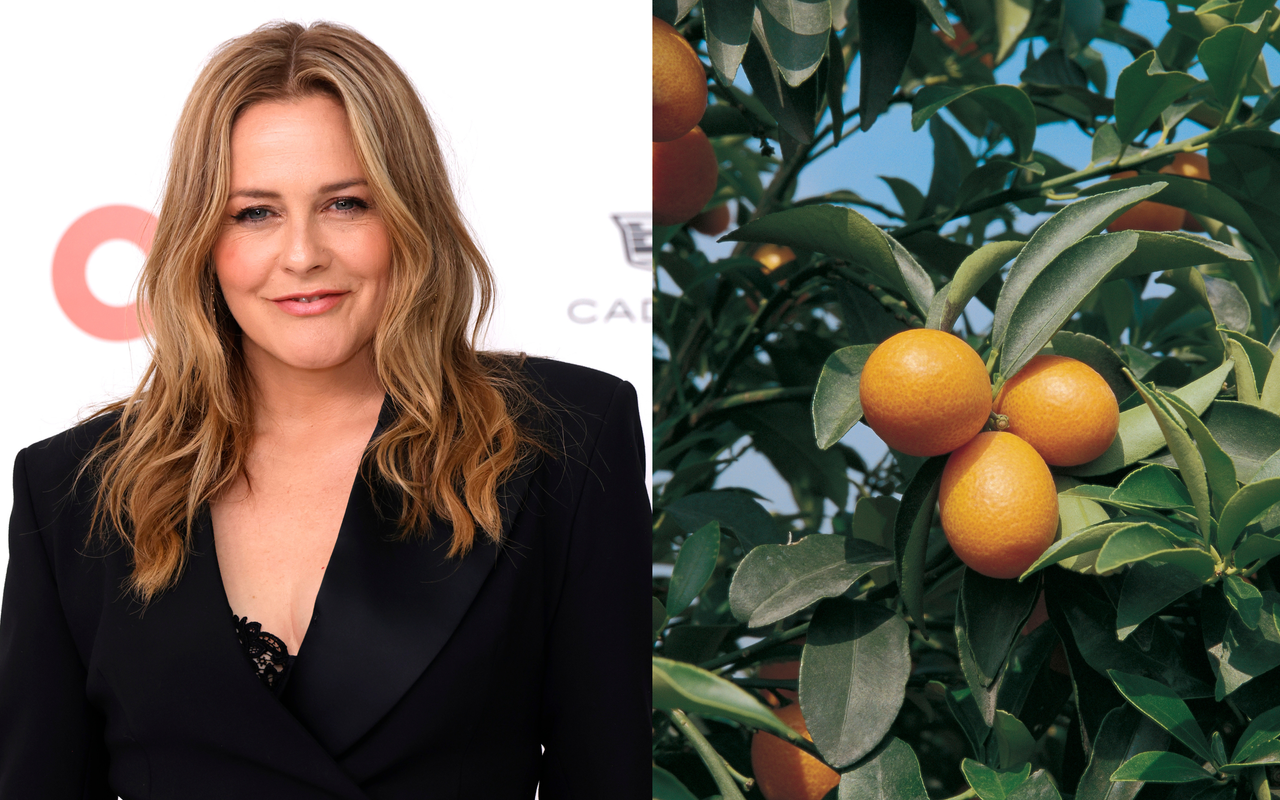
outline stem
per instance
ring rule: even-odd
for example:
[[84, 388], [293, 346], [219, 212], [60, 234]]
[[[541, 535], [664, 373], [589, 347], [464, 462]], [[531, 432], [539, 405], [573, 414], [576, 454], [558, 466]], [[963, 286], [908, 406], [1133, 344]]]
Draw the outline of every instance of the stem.
[[703, 402], [707, 398], [716, 397], [725, 389], [732, 374], [742, 360], [755, 350], [759, 342], [768, 334], [761, 324], [774, 307], [786, 309], [786, 301], [795, 295], [795, 287], [802, 287], [813, 277], [825, 274], [828, 270], [828, 265], [821, 264], [805, 269], [793, 276], [783, 284], [768, 298], [762, 299], [757, 310], [740, 335], [714, 380], [699, 394], [698, 401]]
[[1010, 202], [1034, 197], [1060, 186], [1068, 185], [1137, 166], [1158, 158], [1180, 152], [1192, 152], [1226, 132], [1225, 122], [1224, 125], [1183, 141], [1159, 146], [1125, 158], [1080, 170], [1054, 178], [1009, 189], [977, 200], [945, 216], [936, 215], [924, 218], [890, 231], [894, 237], [899, 239], [912, 233], [936, 227], [951, 218], [965, 216]]
[[745, 800], [738, 787], [726, 761], [711, 745], [681, 710], [674, 709], [667, 712], [680, 731], [698, 753], [706, 765], [725, 800]]
[[739, 393], [718, 399], [696, 410], [690, 415], [689, 422], [690, 427], [695, 427], [702, 418], [714, 412], [748, 404], [812, 398], [813, 389], [806, 387], [773, 387]]
[[718, 656], [697, 666], [705, 670], [714, 670], [720, 667], [742, 660], [762, 651], [795, 638], [806, 633], [810, 624], [806, 622], [788, 630], [772, 634], [761, 641], [747, 647]]
[[1265, 767], [1259, 766], [1248, 769], [1251, 784], [1256, 800], [1271, 800], [1271, 793]]
[[978, 796], [975, 790], [970, 788], [958, 794], [946, 799], [947, 800], [966, 800], [969, 798], [973, 798]]

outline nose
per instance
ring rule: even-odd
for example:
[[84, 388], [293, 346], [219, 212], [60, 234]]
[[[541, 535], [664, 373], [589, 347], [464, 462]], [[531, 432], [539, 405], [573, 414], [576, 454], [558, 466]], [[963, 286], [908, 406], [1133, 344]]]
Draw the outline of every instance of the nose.
[[282, 266], [286, 271], [299, 275], [322, 269], [328, 264], [328, 253], [315, 220], [308, 215], [293, 216], [284, 227], [284, 237], [282, 257]]

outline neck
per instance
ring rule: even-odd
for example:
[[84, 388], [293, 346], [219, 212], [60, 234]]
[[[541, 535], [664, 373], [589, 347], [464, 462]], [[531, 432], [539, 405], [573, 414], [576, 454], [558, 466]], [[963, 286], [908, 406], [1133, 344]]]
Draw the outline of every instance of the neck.
[[383, 401], [384, 391], [378, 380], [369, 352], [363, 350], [361, 355], [341, 365], [319, 370], [296, 368], [246, 352], [246, 361], [253, 384], [255, 427], [259, 435], [302, 434], [318, 428], [329, 429], [363, 425], [371, 419], [376, 419]]

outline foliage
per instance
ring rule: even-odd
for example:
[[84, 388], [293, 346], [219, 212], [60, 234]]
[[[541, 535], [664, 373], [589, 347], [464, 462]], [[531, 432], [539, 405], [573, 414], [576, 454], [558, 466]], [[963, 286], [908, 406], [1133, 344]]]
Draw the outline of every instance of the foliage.
[[[1280, 763], [1280, 243], [1280, 137], [1269, 128], [1280, 113], [1263, 54], [1280, 47], [1280, 13], [1269, 0], [1166, 0], [1168, 32], [1155, 44], [1125, 27], [1126, 0], [655, 0], [654, 14], [674, 24], [705, 59], [712, 100], [701, 122], [721, 160], [715, 204], [734, 202], [733, 252], [718, 252], [680, 226], [655, 230], [654, 562], [654, 627], [654, 798], [756, 798], [748, 748], [755, 729], [774, 730], [838, 769], [842, 781], [829, 797], [1132, 798], [1269, 798], [1268, 765]], [[943, 457], [874, 456], [845, 435], [859, 422], [858, 375], [874, 345], [910, 325], [958, 332], [984, 357], [996, 390], [1039, 352], [1069, 355], [1097, 369], [1121, 401], [1120, 435], [1104, 455], [1079, 467], [1055, 469], [1062, 525], [1057, 542], [1018, 580], [994, 580], [966, 570], [945, 544], [935, 510]], [[857, 141], [895, 104], [911, 106], [912, 145], [933, 150], [933, 175], [926, 186], [887, 176], [897, 207], [872, 202], [852, 187], [801, 197], [800, 176], [839, 142]], [[770, 514], [749, 487], [722, 486], [721, 474], [749, 449], [765, 457], [789, 485], [798, 513]], [[1103, 231], [1123, 211], [1152, 200], [1182, 208], [1206, 233]], [[1068, 166], [1035, 147], [1049, 125], [1069, 126], [1091, 142], [1089, 163]], [[767, 704], [796, 689], [813, 743], [772, 721]], [[1159, 173], [1177, 153], [1206, 153], [1212, 180]], [[757, 242], [789, 246], [798, 258], [770, 271], [749, 257]], [[799, 681], [757, 677], [761, 663], [799, 659]], [[1110, 86], [1099, 48], [1126, 48], [1132, 59]], [[997, 84], [992, 68], [1004, 76], [1026, 54], [1017, 84]], [[886, 170], [905, 155], [879, 153]]]

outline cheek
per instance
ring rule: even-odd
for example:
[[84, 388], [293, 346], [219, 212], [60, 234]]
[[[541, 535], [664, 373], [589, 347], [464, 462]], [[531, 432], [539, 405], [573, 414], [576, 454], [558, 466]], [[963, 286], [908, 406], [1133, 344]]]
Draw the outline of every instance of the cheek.
[[351, 258], [348, 263], [357, 265], [362, 278], [375, 286], [383, 301], [391, 281], [391, 250], [389, 238], [383, 226], [376, 226], [364, 231], [362, 236], [352, 240]]
[[252, 249], [246, 242], [229, 237], [221, 237], [214, 245], [212, 255], [217, 281], [229, 303], [234, 302], [233, 296], [236, 292], [249, 290], [256, 282], [256, 271], [253, 267], [254, 261]]

